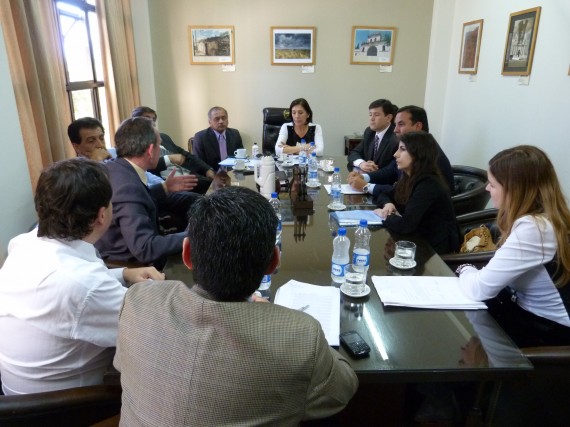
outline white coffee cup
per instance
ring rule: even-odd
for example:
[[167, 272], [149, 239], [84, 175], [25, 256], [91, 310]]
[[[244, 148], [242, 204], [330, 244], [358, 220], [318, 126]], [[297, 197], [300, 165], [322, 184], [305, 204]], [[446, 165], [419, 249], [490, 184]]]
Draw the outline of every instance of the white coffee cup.
[[414, 261], [416, 249], [416, 245], [411, 241], [397, 241], [395, 247], [395, 255], [394, 262], [397, 267], [404, 268], [410, 268], [414, 266]]
[[241, 170], [245, 169], [245, 161], [241, 159], [237, 159], [235, 162], [234, 166], [234, 170]]
[[245, 148], [241, 148], [236, 150], [235, 150], [234, 154], [236, 158], [240, 159], [245, 159], [247, 156], [247, 151]]

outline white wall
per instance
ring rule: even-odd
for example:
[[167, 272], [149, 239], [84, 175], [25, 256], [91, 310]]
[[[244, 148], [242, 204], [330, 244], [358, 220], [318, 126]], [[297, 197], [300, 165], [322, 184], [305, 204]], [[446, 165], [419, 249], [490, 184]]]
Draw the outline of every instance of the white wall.
[[[479, 0], [435, 0], [433, 28], [425, 104], [430, 116], [430, 126], [453, 164], [466, 164], [486, 168], [488, 160], [500, 150], [520, 144], [536, 145], [547, 152], [554, 164], [566, 195], [570, 197], [570, 170], [567, 166], [570, 158], [570, 138], [568, 130], [570, 103], [570, 77], [568, 73], [570, 62], [570, 2], [566, 0]], [[518, 85], [518, 76], [501, 76], [501, 68], [510, 13], [542, 5], [534, 59], [528, 87]], [[478, 73], [474, 82], [466, 75], [457, 73], [463, 23], [477, 19], [484, 19]]]
[[0, 193], [2, 201], [0, 205], [0, 267], [4, 261], [7, 253], [7, 246], [10, 239], [19, 234], [26, 231], [35, 221], [35, 213], [31, 186], [15, 100], [10, 74], [2, 28], [0, 26], [0, 112], [0, 128], [2, 132], [0, 166]]
[[[214, 105], [222, 105], [229, 110], [230, 126], [240, 129], [246, 147], [254, 141], [261, 142], [263, 107], [288, 107], [292, 99], [306, 97], [313, 110], [316, 122], [322, 125], [325, 139], [325, 154], [340, 156], [343, 152], [344, 135], [363, 130], [367, 124], [369, 102], [379, 98], [387, 98], [399, 105], [413, 103], [422, 104], [424, 99], [432, 4], [432, 0], [403, 0], [396, 2], [385, 0], [312, 0], [290, 0], [286, 2], [274, 0], [250, 0], [246, 1], [224, 0], [148, 0], [150, 22], [151, 46], [144, 34], [135, 34], [136, 50], [147, 56], [152, 49], [156, 102], [160, 128], [172, 136], [178, 144], [184, 146], [188, 138], [207, 126], [207, 110]], [[188, 30], [189, 25], [235, 25], [236, 72], [224, 74], [219, 65], [190, 65]], [[270, 66], [270, 26], [317, 26], [315, 74], [302, 74], [299, 66]], [[350, 65], [352, 25], [394, 26], [398, 28], [393, 73], [379, 73], [379, 67], [372, 65]], [[153, 83], [141, 77], [141, 88]], [[151, 96], [142, 99], [142, 103], [152, 103]], [[145, 3], [139, 0], [138, 8]]]

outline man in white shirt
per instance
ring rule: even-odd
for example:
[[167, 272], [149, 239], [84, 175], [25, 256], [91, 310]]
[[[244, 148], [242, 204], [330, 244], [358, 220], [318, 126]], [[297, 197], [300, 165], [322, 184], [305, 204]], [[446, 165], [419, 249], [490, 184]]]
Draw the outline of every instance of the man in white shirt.
[[109, 270], [98, 256], [93, 244], [105, 233], [112, 219], [111, 188], [105, 167], [101, 164], [84, 158], [76, 158], [51, 164], [40, 176], [34, 201], [38, 217], [38, 228], [10, 240], [8, 256], [0, 272], [0, 371], [4, 394], [21, 394], [100, 384], [112, 358], [117, 335], [118, 315], [126, 289], [123, 285], [149, 279], [161, 280], [165, 276], [152, 267]]

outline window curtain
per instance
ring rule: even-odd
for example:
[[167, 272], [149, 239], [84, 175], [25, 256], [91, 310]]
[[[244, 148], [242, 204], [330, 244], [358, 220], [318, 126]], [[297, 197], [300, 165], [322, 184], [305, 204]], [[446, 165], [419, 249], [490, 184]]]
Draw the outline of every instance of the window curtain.
[[65, 84], [65, 76], [62, 53], [57, 30], [57, 18], [52, 1], [2, 0], [0, 4], [0, 20], [3, 29], [10, 69], [32, 186], [34, 191], [39, 176], [44, 167], [51, 163], [74, 155], [72, 147], [67, 137], [66, 131], [71, 115]]
[[103, 50], [104, 74], [108, 107], [109, 125], [109, 131], [112, 136], [121, 122], [130, 116], [133, 109], [140, 104], [138, 82], [130, 0], [97, 0], [96, 5], [100, 25], [101, 45]]

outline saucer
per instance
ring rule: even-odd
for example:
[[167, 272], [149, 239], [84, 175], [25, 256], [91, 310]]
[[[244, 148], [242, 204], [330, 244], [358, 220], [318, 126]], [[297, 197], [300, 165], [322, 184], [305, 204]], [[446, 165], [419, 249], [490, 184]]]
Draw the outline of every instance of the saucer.
[[408, 267], [404, 267], [395, 261], [397, 259], [395, 258], [391, 258], [389, 261], [389, 262], [392, 266], [397, 268], [400, 269], [405, 270], [414, 268], [417, 264], [415, 260], [413, 260], [411, 265]]
[[311, 183], [307, 183], [309, 182], [305, 183], [306, 186], [312, 188], [319, 188], [321, 186], [320, 182], [315, 184]]
[[290, 162], [286, 161], [282, 163], [281, 166], [285, 168], [289, 168], [294, 166], [295, 165], [294, 162]]
[[348, 292], [346, 288], [346, 284], [342, 284], [340, 287], [341, 292], [346, 295], [350, 297], [357, 298], [367, 296], [370, 292], [371, 290], [369, 286], [365, 284], [365, 286], [363, 292], [359, 294], [353, 294]]
[[246, 167], [240, 168], [233, 167], [233, 170], [237, 172], [243, 172], [248, 170], [247, 165]]
[[346, 205], [342, 204], [337, 207], [333, 207], [332, 203], [326, 206], [331, 210], [338, 211], [346, 209]]

